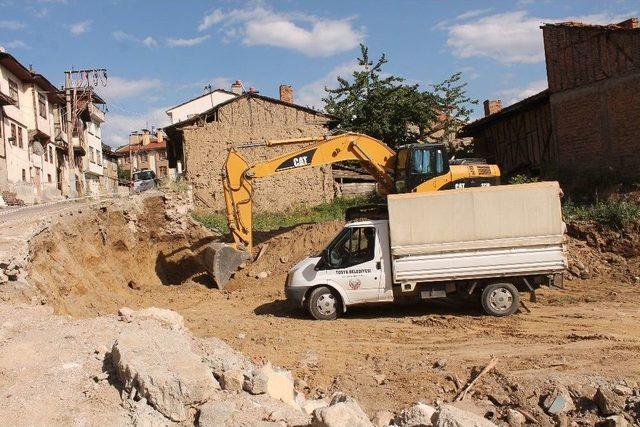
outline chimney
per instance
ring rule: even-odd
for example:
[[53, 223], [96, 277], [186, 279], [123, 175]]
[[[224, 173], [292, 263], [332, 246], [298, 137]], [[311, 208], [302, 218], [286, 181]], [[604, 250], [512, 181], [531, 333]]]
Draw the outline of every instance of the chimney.
[[156, 132], [156, 138], [158, 143], [160, 143], [164, 142], [164, 134], [162, 130], [158, 129]]
[[240, 80], [236, 80], [231, 86], [231, 92], [237, 95], [242, 95], [243, 91], [243, 86], [241, 81]]
[[502, 105], [501, 100], [485, 100], [483, 104], [484, 106], [485, 117], [498, 112], [502, 109]]
[[639, 21], [637, 17], [633, 17], [626, 20], [616, 24], [616, 26], [626, 29], [635, 29], [640, 28], [639, 23]]
[[293, 93], [293, 89], [292, 86], [283, 84], [279, 86], [280, 100], [284, 102], [290, 103], [294, 103]]
[[137, 131], [134, 131], [133, 133], [132, 131], [129, 137], [129, 145], [135, 145], [139, 144], [140, 140], [139, 135]]
[[142, 129], [143, 134], [142, 135], [142, 145], [145, 146], [149, 144], [150, 142], [150, 133], [148, 129]]

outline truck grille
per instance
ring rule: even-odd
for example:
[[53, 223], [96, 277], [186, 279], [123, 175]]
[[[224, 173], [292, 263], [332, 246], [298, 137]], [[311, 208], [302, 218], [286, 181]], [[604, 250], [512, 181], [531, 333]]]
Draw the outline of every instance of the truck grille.
[[490, 166], [476, 166], [476, 167], [478, 171], [479, 175], [491, 175], [491, 170]]

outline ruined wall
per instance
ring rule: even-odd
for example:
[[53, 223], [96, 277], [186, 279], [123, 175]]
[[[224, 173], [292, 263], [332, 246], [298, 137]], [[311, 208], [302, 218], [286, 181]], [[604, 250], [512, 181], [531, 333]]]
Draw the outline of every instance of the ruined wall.
[[548, 98], [545, 97], [506, 117], [490, 122], [474, 136], [475, 144], [474, 149], [478, 156], [486, 158], [489, 162], [498, 164], [504, 177], [519, 173], [527, 173], [546, 176], [551, 174], [554, 167], [554, 159], [553, 137], [551, 126], [551, 117]]
[[638, 139], [640, 135], [640, 73], [638, 74], [606, 80], [568, 91], [552, 94], [551, 101], [554, 129], [558, 143], [558, 167], [560, 176], [564, 184], [571, 187], [581, 187], [613, 178], [617, 180], [633, 180], [640, 177], [640, 153], [638, 149]]
[[614, 26], [546, 25], [543, 30], [554, 134], [557, 142], [558, 174], [565, 187], [584, 188], [602, 182], [636, 179], [640, 177], [640, 154], [637, 142], [640, 131], [640, 32], [636, 21], [630, 20]]
[[[224, 210], [224, 197], [222, 188], [221, 173], [229, 148], [254, 141], [324, 135], [328, 131], [325, 117], [287, 106], [257, 98], [247, 97], [220, 107], [214, 121], [199, 126], [194, 125], [184, 129], [184, 153], [187, 178], [194, 188], [194, 196], [197, 208]], [[330, 167], [322, 167], [283, 173], [254, 181], [254, 212], [269, 211], [282, 211], [300, 204], [312, 205], [331, 200], [334, 194], [332, 173]], [[298, 144], [276, 147], [257, 147], [237, 148], [242, 156], [251, 164], [277, 156], [301, 147], [307, 144]]]
[[557, 92], [585, 85], [594, 82], [635, 72], [640, 72], [640, 28], [632, 28], [638, 22], [630, 20], [621, 25], [604, 27], [600, 26], [557, 24], [551, 24], [542, 26], [545, 51], [547, 73], [550, 92]]

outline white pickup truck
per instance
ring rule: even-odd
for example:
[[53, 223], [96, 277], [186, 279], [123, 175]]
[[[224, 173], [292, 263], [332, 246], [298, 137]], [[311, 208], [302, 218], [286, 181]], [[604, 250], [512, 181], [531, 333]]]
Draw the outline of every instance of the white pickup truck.
[[306, 308], [315, 319], [332, 320], [355, 304], [396, 301], [402, 298], [426, 299], [448, 297], [477, 297], [486, 313], [497, 317], [513, 314], [520, 306], [519, 292], [532, 292], [542, 284], [558, 284], [567, 265], [564, 241], [565, 226], [562, 219], [560, 202], [561, 190], [555, 181], [530, 184], [470, 188], [426, 193], [388, 195], [388, 219], [367, 219], [348, 223], [320, 254], [301, 260], [289, 272], [285, 287], [286, 298]]

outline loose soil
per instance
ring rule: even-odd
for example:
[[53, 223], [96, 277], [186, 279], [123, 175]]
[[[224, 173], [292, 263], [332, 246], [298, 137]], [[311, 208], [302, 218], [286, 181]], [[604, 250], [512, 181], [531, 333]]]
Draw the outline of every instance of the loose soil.
[[[283, 290], [287, 270], [299, 259], [321, 249], [343, 225], [339, 222], [305, 225], [256, 236], [258, 241], [268, 245], [262, 259], [239, 272], [224, 291], [216, 289], [194, 259], [194, 254], [215, 236], [191, 222], [183, 233], [166, 232], [169, 225], [161, 197], [147, 199], [138, 212], [110, 208], [71, 219], [40, 235], [32, 242], [30, 276], [45, 300], [58, 313], [81, 318], [114, 313], [120, 307], [166, 307], [180, 312], [194, 335], [221, 337], [233, 347], [258, 360], [265, 358], [290, 370], [309, 385], [308, 394], [320, 396], [339, 390], [354, 396], [369, 414], [382, 409], [397, 410], [417, 401], [451, 400], [456, 394], [456, 381], [466, 382], [475, 366], [485, 365], [494, 355], [499, 358], [497, 369], [475, 388], [475, 398], [516, 403], [531, 410], [534, 415], [544, 417], [538, 404], [544, 388], [557, 384], [581, 384], [585, 395], [592, 393], [602, 380], [623, 380], [635, 387], [640, 379], [640, 308], [637, 249], [621, 246], [625, 253], [598, 258], [604, 249], [590, 244], [588, 234], [598, 232], [584, 224], [569, 242], [572, 263], [579, 261], [592, 268], [586, 281], [569, 275], [564, 289], [540, 289], [535, 302], [525, 301], [526, 308], [508, 318], [494, 318], [483, 315], [477, 306], [445, 300], [401, 306], [386, 304], [349, 309], [343, 318], [330, 322], [313, 321], [299, 308], [286, 303]], [[265, 280], [255, 278], [263, 270], [271, 273]], [[618, 246], [610, 244], [607, 250], [614, 251]]]

